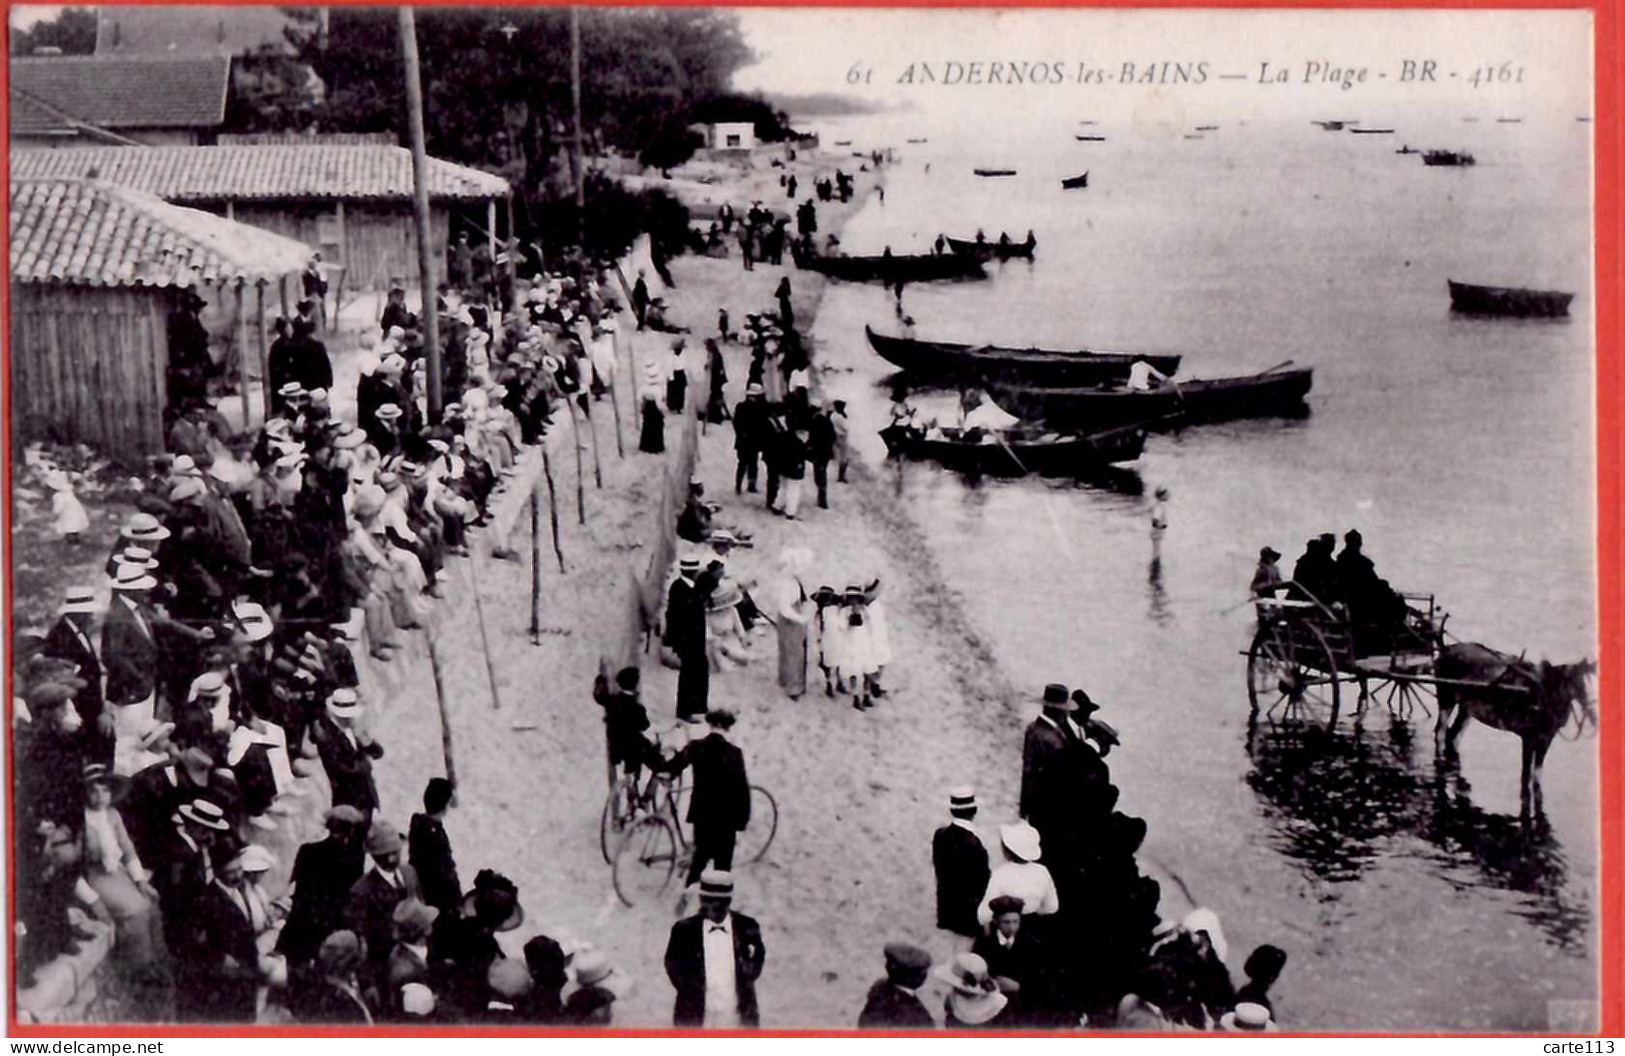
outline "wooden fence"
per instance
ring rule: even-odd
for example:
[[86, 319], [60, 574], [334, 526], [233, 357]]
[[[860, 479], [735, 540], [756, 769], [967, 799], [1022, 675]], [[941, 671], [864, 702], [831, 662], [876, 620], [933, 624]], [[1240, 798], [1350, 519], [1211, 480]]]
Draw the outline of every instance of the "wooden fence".
[[11, 284], [10, 370], [14, 439], [39, 439], [90, 444], [115, 457], [134, 458], [163, 451], [166, 394], [168, 290], [139, 287], [113, 288]]

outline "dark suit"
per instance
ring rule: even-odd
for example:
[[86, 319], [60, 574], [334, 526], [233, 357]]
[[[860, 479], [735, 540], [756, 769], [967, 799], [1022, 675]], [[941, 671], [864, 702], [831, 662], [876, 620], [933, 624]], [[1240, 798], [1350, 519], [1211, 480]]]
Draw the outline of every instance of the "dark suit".
[[889, 980], [879, 980], [871, 986], [857, 1024], [860, 1029], [895, 1028], [930, 1029], [937, 1025], [917, 996], [905, 992]]
[[46, 655], [78, 665], [79, 675], [87, 684], [75, 694], [76, 707], [83, 721], [83, 738], [87, 754], [95, 761], [110, 765], [112, 760], [113, 738], [101, 734], [97, 727], [99, 718], [104, 710], [101, 661], [90, 644], [88, 632], [82, 637], [68, 616], [62, 616], [51, 628], [45, 639], [42, 652]]
[[[704, 928], [711, 922], [700, 913], [680, 920], [672, 926], [664, 961], [668, 977], [676, 990], [673, 1019], [676, 1027], [696, 1027], [704, 1024], [706, 986], [704, 944]], [[758, 923], [751, 917], [730, 911], [729, 917], [735, 956], [735, 985], [738, 1001], [738, 1013], [742, 1026], [759, 1027], [760, 1018], [755, 986], [766, 958]]]
[[375, 981], [379, 984], [387, 983], [386, 968], [392, 946], [394, 910], [399, 903], [409, 898], [423, 898], [417, 876], [410, 865], [403, 863], [399, 866], [400, 885], [396, 886], [383, 878], [375, 869], [368, 869], [350, 890], [344, 913], [344, 925], [366, 941], [370, 978], [363, 978], [363, 991]]
[[1036, 975], [1041, 966], [1036, 950], [1036, 941], [1030, 932], [1023, 928], [1008, 948], [1002, 946], [996, 934], [981, 935], [973, 944], [971, 952], [983, 958], [987, 965], [990, 976], [1007, 978], [1022, 984], [1024, 995], [1036, 980]]
[[332, 788], [332, 802], [334, 806], [345, 805], [353, 806], [367, 816], [378, 807], [379, 802], [372, 772], [372, 760], [383, 755], [382, 748], [374, 743], [363, 743], [357, 734], [354, 745], [341, 728], [325, 714], [315, 727], [320, 758]]
[[955, 823], [938, 828], [933, 838], [933, 862], [937, 886], [937, 926], [963, 935], [974, 936], [981, 932], [976, 912], [986, 891], [990, 872], [989, 860], [985, 846], [975, 833]]
[[[200, 1019], [217, 1022], [252, 1023], [255, 1017], [255, 991], [258, 984], [258, 952], [253, 924], [244, 911], [218, 883], [209, 885], [196, 901], [193, 912], [203, 944], [188, 966], [198, 985], [191, 988], [199, 991], [199, 1009], [206, 1012]], [[223, 962], [228, 955], [236, 963], [228, 967]]]
[[423, 893], [423, 901], [446, 914], [456, 914], [462, 893], [458, 873], [447, 834], [440, 821], [425, 814], [414, 814], [410, 821], [408, 841], [408, 860], [418, 877]]
[[750, 790], [742, 751], [719, 733], [714, 733], [690, 743], [676, 753], [662, 768], [668, 773], [678, 773], [686, 766], [692, 766], [693, 793], [686, 817], [694, 831], [694, 851], [687, 882], [693, 884], [707, 865], [713, 861], [718, 869], [730, 870], [737, 833], [744, 829], [750, 820]]
[[364, 853], [359, 842], [345, 844], [330, 836], [322, 840], [301, 846], [297, 852], [290, 880], [294, 887], [291, 909], [279, 942], [279, 950], [296, 966], [312, 960], [326, 936], [344, 926], [344, 912], [351, 889], [360, 878], [364, 867]]
[[146, 621], [146, 630], [141, 626], [125, 601], [116, 596], [109, 608], [102, 630], [102, 658], [107, 675], [106, 702], [113, 705], [126, 705], [144, 700], [154, 692], [158, 662], [158, 649], [152, 630], [153, 624], [151, 614], [144, 610], [141, 615]]

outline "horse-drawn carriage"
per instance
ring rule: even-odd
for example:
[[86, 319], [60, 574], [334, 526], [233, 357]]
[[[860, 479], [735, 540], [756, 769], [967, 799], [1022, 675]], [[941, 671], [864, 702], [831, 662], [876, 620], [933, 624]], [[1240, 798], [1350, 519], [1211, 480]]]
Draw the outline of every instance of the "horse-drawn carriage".
[[1444, 643], [1447, 616], [1431, 594], [1397, 593], [1378, 620], [1359, 618], [1343, 605], [1325, 605], [1299, 584], [1286, 583], [1287, 597], [1261, 597], [1254, 600], [1259, 622], [1247, 656], [1248, 695], [1253, 709], [1268, 718], [1318, 723], [1323, 715], [1328, 731], [1337, 724], [1343, 687], [1357, 685], [1356, 716], [1362, 715], [1372, 700], [1382, 699], [1395, 719], [1408, 719], [1417, 707], [1428, 713], [1426, 697], [1434, 697], [1436, 749], [1453, 757], [1457, 738], [1470, 718], [1522, 737], [1523, 757], [1520, 796], [1525, 814], [1539, 808], [1541, 767], [1552, 740], [1572, 721], [1576, 739], [1588, 724], [1597, 725], [1587, 680], [1596, 670], [1590, 660], [1566, 665], [1531, 661], [1470, 642]]

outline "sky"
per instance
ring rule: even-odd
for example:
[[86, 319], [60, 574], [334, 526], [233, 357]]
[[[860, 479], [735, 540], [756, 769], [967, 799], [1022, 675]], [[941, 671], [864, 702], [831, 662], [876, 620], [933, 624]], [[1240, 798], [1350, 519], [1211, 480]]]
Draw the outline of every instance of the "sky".
[[[1018, 116], [1035, 106], [1134, 111], [1156, 98], [1181, 107], [1211, 105], [1233, 116], [1359, 110], [1368, 120], [1382, 112], [1437, 108], [1503, 114], [1552, 110], [1575, 116], [1591, 113], [1591, 17], [1586, 11], [1373, 11], [1013, 9], [1009, 10], [750, 8], [738, 12], [746, 37], [761, 59], [735, 77], [741, 89], [795, 93], [846, 92], [881, 103], [910, 103], [927, 110]], [[1061, 63], [1069, 78], [1064, 84], [942, 84], [957, 61], [960, 79], [970, 80], [969, 62], [982, 62], [981, 80], [991, 77], [991, 63]], [[1160, 78], [1163, 63], [1208, 64], [1205, 84], [1122, 85], [1125, 62], [1138, 79], [1151, 64]], [[1366, 69], [1364, 84], [1324, 79], [1331, 70]], [[1288, 83], [1258, 84], [1262, 63], [1289, 76]], [[1104, 84], [1075, 83], [1081, 67], [1113, 78]], [[1470, 75], [1488, 65], [1492, 76], [1473, 87]], [[931, 64], [936, 83], [923, 83], [923, 63]], [[1434, 80], [1423, 80], [1423, 62], [1434, 62]], [[1241, 80], [1219, 81], [1219, 74], [1246, 75]], [[1413, 61], [1411, 80], [1404, 80], [1406, 59]]]

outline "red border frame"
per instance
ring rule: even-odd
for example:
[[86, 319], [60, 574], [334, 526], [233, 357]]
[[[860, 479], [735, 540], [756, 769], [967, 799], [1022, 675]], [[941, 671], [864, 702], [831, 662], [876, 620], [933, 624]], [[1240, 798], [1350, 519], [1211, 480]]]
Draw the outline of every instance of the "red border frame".
[[[1619, 360], [1622, 301], [1622, 171], [1625, 149], [1619, 126], [1624, 100], [1619, 66], [1622, 42], [1618, 0], [1318, 0], [1024, 0], [815, 0], [647, 0], [673, 6], [773, 6], [1078, 8], [1347, 9], [1462, 9], [1589, 10], [1593, 17], [1593, 106], [1597, 476], [1596, 484], [1599, 665], [1599, 854], [1597, 911], [1600, 1036], [1625, 1034], [1625, 991], [1620, 984], [1625, 961], [1625, 883], [1620, 860], [1625, 848], [1621, 795], [1625, 790], [1625, 732], [1609, 705], [1618, 705], [1625, 690], [1625, 642], [1620, 633], [1625, 613], [1625, 547], [1620, 539], [1625, 506], [1621, 475], [1625, 467], [1624, 367]], [[833, 1029], [714, 1031], [645, 1028], [532, 1030], [470, 1026], [417, 1029], [385, 1025], [362, 1030], [315, 1026], [219, 1027], [196, 1026], [19, 1024], [16, 1017], [15, 949], [8, 923], [6, 930], [6, 1034], [19, 1038], [78, 1038], [369, 1037], [807, 1037], [990, 1037], [982, 1031], [866, 1031]], [[11, 397], [9, 358], [10, 311], [9, 282], [0, 299], [7, 351], [0, 381], [0, 418], [7, 426], [8, 452]], [[1562, 1037], [1550, 1034], [1344, 1033], [1291, 1033], [1277, 1037]], [[8, 808], [4, 818], [7, 922], [15, 919], [13, 818]], [[7, 581], [3, 602], [4, 634], [0, 648], [10, 648], [14, 608], [9, 583], [12, 549], [9, 529], [0, 544]], [[5, 669], [4, 788], [12, 789], [11, 670]], [[508, 6], [499, 0], [412, 0], [418, 6]], [[9, 455], [0, 464], [7, 529], [10, 525], [12, 469]], [[1058, 1037], [1053, 1031], [1014, 1031], [990, 1036]], [[134, 0], [141, 4], [185, 6], [186, 0]], [[0, 92], [0, 120], [8, 117], [9, 91]], [[634, 6], [607, 0], [589, 0], [581, 6]], [[347, 0], [351, 3], [395, 6], [388, 0]], [[9, 181], [9, 150], [0, 167]], [[8, 72], [0, 69], [0, 85], [8, 84]], [[1192, 1037], [1187, 1034], [1134, 1036]]]

